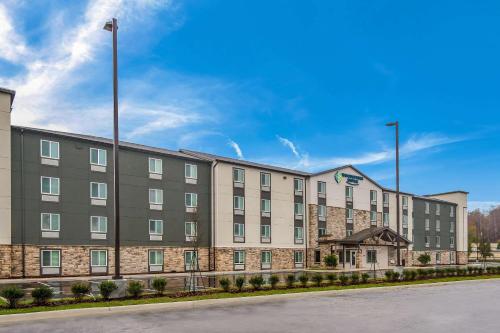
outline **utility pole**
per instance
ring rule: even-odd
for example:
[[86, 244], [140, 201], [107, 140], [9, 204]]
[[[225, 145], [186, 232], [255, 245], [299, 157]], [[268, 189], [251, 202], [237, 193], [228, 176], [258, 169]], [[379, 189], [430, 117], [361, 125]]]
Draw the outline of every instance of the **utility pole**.
[[386, 126], [390, 127], [395, 126], [396, 141], [395, 146], [396, 144], [396, 208], [397, 212], [396, 216], [397, 228], [397, 261], [396, 266], [399, 267], [401, 266], [400, 249], [400, 200], [399, 177], [399, 125], [398, 121], [386, 124]]

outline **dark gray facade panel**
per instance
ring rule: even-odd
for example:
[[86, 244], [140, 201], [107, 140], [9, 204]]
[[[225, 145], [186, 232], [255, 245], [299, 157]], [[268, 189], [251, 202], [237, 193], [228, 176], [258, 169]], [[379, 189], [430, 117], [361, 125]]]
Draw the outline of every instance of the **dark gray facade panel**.
[[[24, 185], [25, 227], [24, 244], [79, 245], [113, 245], [113, 182], [112, 147], [103, 143], [93, 142], [58, 136], [51, 136], [36, 132], [24, 131]], [[121, 237], [123, 245], [162, 246], [186, 246], [184, 222], [194, 220], [185, 210], [185, 193], [198, 193], [198, 232], [201, 246], [208, 246], [210, 234], [210, 165], [204, 162], [173, 156], [121, 148], [120, 153], [120, 190]], [[20, 129], [12, 130], [12, 198], [13, 244], [19, 244], [23, 242], [22, 227], [21, 148], [21, 136]], [[40, 176], [60, 177], [60, 203], [41, 202]], [[40, 139], [46, 139], [59, 142], [60, 152], [59, 167], [42, 165], [40, 161]], [[41, 212], [60, 213], [60, 237], [56, 239], [41, 238]], [[92, 240], [90, 236], [90, 216], [106, 216], [108, 220], [107, 240]], [[107, 160], [106, 173], [90, 171], [90, 147], [107, 149]], [[92, 181], [108, 183], [106, 207], [91, 205], [90, 192], [90, 185]], [[164, 223], [163, 241], [149, 241], [149, 219], [162, 219]], [[149, 188], [163, 189], [164, 202], [162, 211], [149, 210]], [[163, 167], [162, 180], [149, 179], [148, 157], [161, 158]], [[198, 165], [198, 185], [185, 184], [184, 167], [186, 162]]]

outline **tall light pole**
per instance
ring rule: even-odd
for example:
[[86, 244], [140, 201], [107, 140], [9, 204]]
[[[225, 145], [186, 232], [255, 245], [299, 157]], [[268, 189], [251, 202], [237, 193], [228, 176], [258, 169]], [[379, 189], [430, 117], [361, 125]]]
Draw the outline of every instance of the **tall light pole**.
[[114, 225], [115, 247], [115, 271], [112, 279], [121, 279], [122, 277], [120, 273], [120, 224], [119, 201], [119, 138], [118, 105], [118, 81], [117, 36], [117, 19], [113, 17], [112, 21], [107, 21], [103, 29], [112, 32], [113, 40], [113, 90], [114, 112], [114, 129], [113, 152], [114, 180], [114, 213], [115, 221]]
[[391, 127], [395, 126], [396, 142], [396, 203], [397, 215], [396, 213], [397, 221], [397, 259], [397, 267], [401, 267], [400, 252], [400, 201], [399, 178], [399, 125], [398, 121], [395, 122], [387, 123], [386, 126]]

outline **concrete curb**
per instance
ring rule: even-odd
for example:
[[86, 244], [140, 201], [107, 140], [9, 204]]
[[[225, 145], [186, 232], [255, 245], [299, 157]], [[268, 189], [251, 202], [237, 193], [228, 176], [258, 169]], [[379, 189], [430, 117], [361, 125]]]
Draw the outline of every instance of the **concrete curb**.
[[104, 315], [122, 314], [155, 311], [170, 311], [191, 309], [201, 309], [209, 307], [219, 307], [224, 306], [258, 304], [284, 300], [305, 298], [309, 297], [332, 296], [340, 294], [357, 294], [365, 292], [378, 292], [385, 291], [389, 289], [398, 290], [419, 287], [431, 287], [462, 283], [478, 283], [486, 281], [500, 281], [500, 277], [491, 279], [483, 279], [443, 282], [408, 285], [377, 287], [357, 289], [331, 290], [303, 292], [287, 294], [266, 295], [219, 299], [212, 299], [192, 301], [183, 301], [167, 303], [162, 303], [104, 307], [61, 310], [5, 315], [0, 315], [0, 325], [39, 320], [82, 317], [98, 315], [100, 317]]

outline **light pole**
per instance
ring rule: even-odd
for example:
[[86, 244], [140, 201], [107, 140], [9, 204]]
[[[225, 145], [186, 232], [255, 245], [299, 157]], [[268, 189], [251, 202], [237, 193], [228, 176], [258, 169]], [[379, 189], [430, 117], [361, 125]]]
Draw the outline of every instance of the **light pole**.
[[113, 40], [113, 90], [114, 112], [114, 129], [113, 152], [114, 180], [114, 215], [115, 219], [114, 223], [115, 245], [115, 271], [112, 279], [121, 279], [122, 277], [120, 273], [120, 225], [119, 202], [119, 139], [118, 106], [118, 80], [117, 47], [117, 19], [113, 17], [112, 21], [107, 21], [102, 29], [112, 32]]
[[396, 216], [397, 228], [397, 261], [396, 266], [399, 267], [401, 266], [400, 253], [400, 201], [399, 178], [399, 125], [398, 121], [394, 122], [388, 123], [385, 125], [389, 127], [395, 126], [396, 142], [396, 208], [397, 212]]

